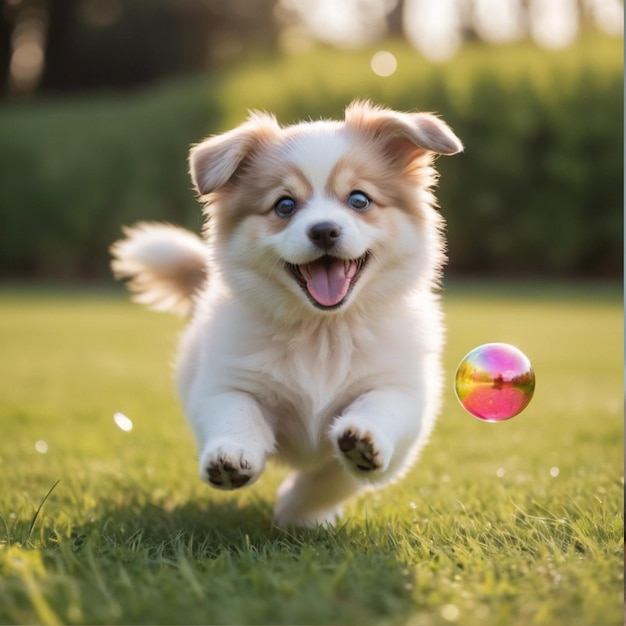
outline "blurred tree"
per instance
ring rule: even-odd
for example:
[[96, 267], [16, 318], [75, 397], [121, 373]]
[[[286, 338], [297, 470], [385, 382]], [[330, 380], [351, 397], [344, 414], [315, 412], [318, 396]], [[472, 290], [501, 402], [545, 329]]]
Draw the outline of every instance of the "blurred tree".
[[370, 0], [278, 0], [279, 14], [287, 27], [304, 26], [313, 37], [339, 47], [352, 47], [370, 43], [386, 35], [405, 37], [425, 56], [441, 60], [456, 53], [464, 41], [479, 39], [491, 43], [502, 43], [530, 37], [539, 45], [550, 48], [564, 47], [572, 43], [582, 29], [592, 26], [612, 35], [623, 36], [623, 0]]
[[7, 0], [0, 0], [0, 84], [4, 87], [8, 86], [9, 72], [9, 67], [11, 56], [11, 17], [9, 8], [7, 4]]
[[401, 37], [403, 33], [403, 22], [404, 0], [397, 0], [387, 15], [387, 32], [393, 37]]
[[77, 21], [77, 0], [63, 0], [59, 2], [49, 2], [47, 9], [48, 16], [47, 33], [44, 55], [44, 70], [40, 87], [44, 90], [50, 89], [63, 90], [71, 87], [74, 63], [72, 57], [73, 37]]
[[[275, 0], [103, 0], [0, 0], [0, 74], [9, 94], [25, 96], [37, 92], [71, 91], [102, 88], [123, 88], [135, 86], [168, 75], [193, 73], [221, 65], [259, 48], [273, 46], [276, 39], [276, 27], [273, 19]], [[39, 72], [30, 71], [34, 80], [24, 81], [16, 71], [15, 59], [33, 62], [39, 59]], [[31, 19], [37, 10], [37, 20]]]
[[356, 47], [388, 35], [405, 36], [426, 56], [441, 59], [455, 53], [463, 41], [479, 38], [495, 44], [531, 36], [540, 44], [550, 47], [562, 47], [572, 42], [584, 24], [591, 23], [611, 34], [623, 35], [623, 0], [446, 0], [341, 0], [116, 0], [0, 0], [0, 78], [8, 95], [25, 97], [33, 94], [103, 88], [127, 88], [169, 75], [195, 73], [216, 68], [262, 49], [274, 49], [282, 28], [290, 30], [299, 41], [310, 39], [309, 35], [342, 47]]

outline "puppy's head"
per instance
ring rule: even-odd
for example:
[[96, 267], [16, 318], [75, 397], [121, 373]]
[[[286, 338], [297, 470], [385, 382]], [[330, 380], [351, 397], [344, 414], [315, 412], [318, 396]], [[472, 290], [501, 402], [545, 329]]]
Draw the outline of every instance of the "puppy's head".
[[294, 305], [325, 314], [392, 299], [417, 283], [434, 280], [444, 259], [440, 216], [434, 211], [431, 190], [436, 180], [432, 163], [434, 154], [454, 154], [462, 150], [462, 144], [446, 124], [433, 115], [422, 113], [400, 113], [359, 102], [347, 108], [344, 122], [320, 121], [281, 128], [272, 116], [255, 113], [238, 128], [198, 144], [190, 153], [190, 171], [196, 188], [207, 204], [209, 241], [216, 265], [232, 288], [240, 290], [274, 308], [294, 312]]

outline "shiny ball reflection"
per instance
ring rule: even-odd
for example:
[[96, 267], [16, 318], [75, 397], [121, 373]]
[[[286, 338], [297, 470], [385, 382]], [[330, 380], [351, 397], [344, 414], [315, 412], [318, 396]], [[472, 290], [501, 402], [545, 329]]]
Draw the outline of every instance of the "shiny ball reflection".
[[455, 377], [455, 392], [460, 403], [470, 414], [479, 419], [490, 422], [498, 422], [507, 420], [517, 415], [527, 407], [533, 397], [535, 386], [535, 375], [530, 362], [526, 355], [514, 346], [503, 343], [489, 343], [477, 347], [467, 354], [458, 366]]

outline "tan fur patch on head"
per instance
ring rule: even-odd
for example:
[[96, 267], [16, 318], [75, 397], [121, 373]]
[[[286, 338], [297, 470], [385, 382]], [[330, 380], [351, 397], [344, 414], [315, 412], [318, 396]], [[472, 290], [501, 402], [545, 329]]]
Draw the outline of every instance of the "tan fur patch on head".
[[435, 115], [428, 113], [405, 113], [375, 106], [368, 102], [355, 101], [346, 110], [345, 116], [346, 126], [360, 132], [367, 134], [374, 139], [379, 139], [398, 146], [412, 147], [409, 152], [416, 149], [419, 151], [447, 155], [455, 154], [463, 150], [463, 144], [448, 126]]
[[235, 174], [241, 165], [242, 161], [262, 145], [271, 143], [280, 131], [277, 121], [273, 116], [260, 113], [252, 113], [247, 121], [238, 127], [220, 135], [213, 136], [192, 147], [189, 156], [190, 173], [195, 186], [201, 197], [209, 195], [224, 186]]
[[278, 231], [285, 227], [287, 221], [275, 215], [272, 209], [278, 200], [287, 196], [292, 198], [298, 203], [305, 203], [312, 193], [312, 187], [302, 172], [286, 158], [287, 147], [285, 142], [278, 140], [264, 147], [247, 156], [236, 174], [223, 189], [216, 193], [209, 204], [208, 211], [215, 220], [215, 226], [223, 235], [228, 236], [244, 218], [250, 215], [267, 215], [272, 221], [274, 230]]
[[[360, 214], [362, 219], [372, 222], [378, 221], [378, 210], [393, 206], [422, 221], [426, 205], [436, 203], [430, 191], [438, 180], [433, 164], [433, 154], [451, 154], [462, 149], [462, 145], [448, 126], [433, 115], [422, 113], [401, 113], [356, 101], [346, 111], [345, 122], [318, 122], [280, 128], [273, 119], [251, 120], [242, 126], [240, 130], [229, 133], [230, 141], [241, 158], [228, 180], [208, 197], [207, 213], [212, 219], [212, 226], [228, 237], [245, 216], [252, 214], [267, 215], [273, 230], [277, 232], [283, 229], [288, 221], [277, 216], [271, 211], [278, 200], [287, 195], [301, 205], [305, 204], [313, 193], [313, 185], [321, 185], [320, 181], [308, 180], [304, 173], [310, 159], [317, 176], [328, 167], [325, 192], [346, 205], [351, 192], [358, 190], [369, 196], [373, 202], [372, 208]], [[206, 145], [213, 150], [230, 144], [224, 140], [212, 140]], [[299, 145], [299, 168], [293, 159], [293, 145]], [[320, 169], [319, 165], [325, 157], [328, 163]], [[244, 149], [250, 150], [241, 157]], [[260, 131], [256, 126], [261, 120]]]
[[421, 206], [416, 194], [416, 186], [426, 192], [434, 185], [436, 179], [434, 170], [431, 166], [431, 156], [423, 153], [408, 164], [389, 157], [385, 142], [357, 132], [353, 133], [349, 146], [345, 154], [335, 167], [327, 184], [327, 191], [338, 197], [342, 202], [346, 202], [351, 192], [361, 191], [371, 198], [374, 207], [360, 214], [363, 220], [376, 222], [379, 216], [378, 209], [393, 207], [403, 211], [420, 220], [423, 218]]

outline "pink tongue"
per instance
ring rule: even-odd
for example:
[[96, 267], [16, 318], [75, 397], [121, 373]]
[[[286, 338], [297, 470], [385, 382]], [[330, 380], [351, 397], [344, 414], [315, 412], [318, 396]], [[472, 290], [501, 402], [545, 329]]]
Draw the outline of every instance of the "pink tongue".
[[300, 270], [306, 281], [309, 294], [322, 306], [333, 306], [341, 302], [347, 293], [350, 283], [356, 272], [356, 262], [330, 258], [326, 257], [317, 261], [300, 266]]

